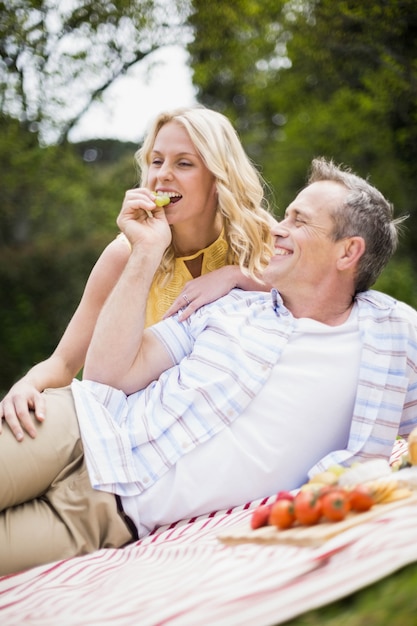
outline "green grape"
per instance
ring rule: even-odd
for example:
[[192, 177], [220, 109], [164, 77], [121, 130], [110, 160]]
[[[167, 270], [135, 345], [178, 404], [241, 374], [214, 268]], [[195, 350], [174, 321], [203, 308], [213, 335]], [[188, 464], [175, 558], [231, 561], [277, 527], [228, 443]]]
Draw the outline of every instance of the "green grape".
[[170, 198], [167, 194], [161, 193], [157, 193], [159, 194], [154, 194], [155, 198], [155, 203], [158, 207], [162, 207], [165, 206], [170, 203]]

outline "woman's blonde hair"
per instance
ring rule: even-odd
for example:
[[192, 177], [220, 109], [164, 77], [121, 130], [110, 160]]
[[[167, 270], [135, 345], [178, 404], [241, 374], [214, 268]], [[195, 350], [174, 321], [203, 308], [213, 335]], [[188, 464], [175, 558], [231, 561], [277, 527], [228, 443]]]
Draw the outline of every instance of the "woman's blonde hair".
[[[259, 173], [250, 161], [244, 150], [236, 132], [229, 120], [223, 115], [215, 111], [202, 107], [191, 107], [160, 113], [152, 123], [141, 147], [135, 155], [141, 174], [141, 186], [146, 186], [151, 156], [156, 137], [160, 129], [169, 122], [175, 122], [182, 125], [188, 133], [193, 144], [207, 167], [215, 178], [218, 198], [218, 209], [222, 217], [225, 236], [228, 244], [227, 264], [239, 265], [242, 270], [254, 277], [258, 276], [268, 262], [271, 255], [271, 238], [270, 231], [272, 218], [264, 193], [265, 184]], [[175, 256], [172, 242], [164, 254], [157, 276], [165, 284], [173, 277]]]

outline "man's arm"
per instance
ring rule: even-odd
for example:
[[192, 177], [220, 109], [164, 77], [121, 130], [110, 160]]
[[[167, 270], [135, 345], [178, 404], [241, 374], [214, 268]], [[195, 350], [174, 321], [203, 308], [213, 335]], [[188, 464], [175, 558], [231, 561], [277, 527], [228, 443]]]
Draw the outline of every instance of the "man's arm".
[[[117, 222], [119, 227], [129, 240], [132, 251], [124, 270], [100, 313], [86, 357], [83, 378], [103, 383], [122, 390], [128, 394], [143, 388], [167, 369], [173, 365], [172, 359], [162, 344], [152, 332], [144, 331], [146, 304], [154, 274], [160, 263], [163, 254], [171, 239], [171, 232], [162, 208], [157, 208], [151, 196], [144, 193], [135, 196], [134, 201], [125, 201]], [[146, 211], [152, 211], [152, 217], [148, 216]]]

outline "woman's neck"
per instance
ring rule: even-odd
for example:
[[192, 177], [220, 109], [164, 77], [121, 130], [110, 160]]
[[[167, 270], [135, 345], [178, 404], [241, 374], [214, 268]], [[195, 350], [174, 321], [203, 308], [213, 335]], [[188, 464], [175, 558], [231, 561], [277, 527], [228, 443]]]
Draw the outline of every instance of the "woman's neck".
[[173, 237], [172, 238], [172, 243], [174, 251], [176, 257], [182, 257], [191, 256], [201, 250], [205, 249], [217, 240], [221, 232], [222, 228], [221, 220], [216, 218], [215, 222], [208, 228], [202, 229], [201, 227], [189, 228], [181, 228], [180, 224], [172, 228]]

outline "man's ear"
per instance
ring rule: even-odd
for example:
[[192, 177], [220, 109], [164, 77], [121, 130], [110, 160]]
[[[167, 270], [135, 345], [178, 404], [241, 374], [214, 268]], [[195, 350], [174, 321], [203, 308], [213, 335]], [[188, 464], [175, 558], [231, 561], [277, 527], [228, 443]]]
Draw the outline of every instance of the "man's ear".
[[338, 260], [337, 267], [340, 271], [346, 270], [356, 266], [359, 260], [365, 251], [365, 240], [361, 237], [356, 236], [352, 237], [347, 237], [340, 242], [342, 245], [341, 254]]

